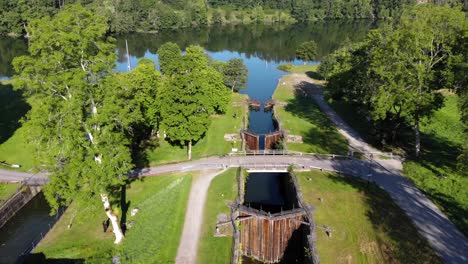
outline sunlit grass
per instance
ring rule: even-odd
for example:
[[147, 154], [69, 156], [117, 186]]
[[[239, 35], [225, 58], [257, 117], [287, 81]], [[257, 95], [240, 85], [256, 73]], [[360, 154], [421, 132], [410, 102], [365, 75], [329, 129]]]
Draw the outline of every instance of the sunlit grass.
[[230, 216], [230, 209], [227, 204], [228, 201], [235, 201], [237, 194], [237, 183], [236, 179], [237, 171], [236, 169], [231, 169], [222, 174], [218, 175], [211, 183], [209, 188], [204, 210], [204, 218], [201, 238], [200, 239], [197, 262], [201, 264], [208, 263], [226, 264], [230, 263], [232, 250], [233, 240], [233, 236], [219, 237], [214, 237], [215, 227], [217, 220], [217, 215], [222, 213]]
[[[126, 215], [127, 224], [133, 221], [133, 226], [127, 231], [126, 236], [122, 244], [117, 246], [113, 245], [114, 236], [112, 232], [103, 232], [102, 222], [106, 219], [102, 205], [98, 200], [90, 206], [85, 207], [72, 204], [54, 227], [34, 251], [44, 253], [47, 258], [85, 259], [89, 262], [98, 263], [110, 262], [112, 255], [118, 255], [123, 263], [170, 263], [174, 262], [183, 226], [188, 196], [191, 184], [191, 174], [176, 174], [163, 176], [145, 178], [141, 181], [135, 181], [127, 188], [126, 200], [129, 205]], [[139, 207], [138, 213], [133, 218], [130, 214], [131, 208]], [[123, 212], [117, 203], [114, 207], [119, 214]], [[67, 228], [68, 223], [72, 223], [72, 229]]]
[[[233, 142], [229, 142], [223, 139], [225, 134], [239, 134], [242, 124], [243, 116], [246, 115], [247, 108], [243, 105], [237, 105], [246, 99], [246, 96], [238, 93], [233, 93], [225, 115], [213, 115], [211, 118], [211, 124], [204, 138], [194, 144], [192, 150], [192, 158], [195, 159], [208, 156], [225, 154], [230, 152], [232, 148], [241, 148], [241, 141]], [[165, 163], [170, 162], [185, 161], [187, 158], [187, 149], [188, 148], [170, 144], [161, 138], [159, 141], [159, 146], [148, 152], [148, 158], [151, 164]]]
[[295, 87], [296, 83], [302, 80], [306, 80], [309, 82], [315, 82], [303, 75], [291, 74], [281, 78], [272, 98], [288, 104], [284, 107], [278, 105], [274, 108], [284, 130], [289, 134], [302, 136], [304, 143], [286, 143], [288, 150], [292, 150], [311, 153], [346, 154], [348, 150], [347, 141], [336, 129], [332, 123], [327, 117], [319, 108], [311, 98], [304, 97], [298, 94]]
[[[332, 236], [328, 237], [322, 229], [317, 228], [317, 240], [316, 244], [321, 263], [440, 263], [440, 261], [428, 244], [418, 233], [416, 229], [400, 208], [395, 204], [387, 193], [375, 185], [354, 178], [316, 171], [297, 173], [304, 200], [315, 207], [314, 216], [317, 226], [329, 226], [332, 230]], [[319, 202], [319, 198], [323, 198], [323, 202]]]

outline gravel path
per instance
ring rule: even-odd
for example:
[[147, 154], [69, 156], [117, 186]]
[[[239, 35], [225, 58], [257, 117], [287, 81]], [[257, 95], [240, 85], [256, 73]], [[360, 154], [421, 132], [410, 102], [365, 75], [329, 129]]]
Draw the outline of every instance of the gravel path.
[[203, 219], [204, 207], [208, 189], [213, 178], [226, 170], [218, 171], [212, 171], [203, 170], [193, 180], [186, 212], [184, 226], [176, 258], [176, 264], [192, 264], [196, 263], [199, 241]]

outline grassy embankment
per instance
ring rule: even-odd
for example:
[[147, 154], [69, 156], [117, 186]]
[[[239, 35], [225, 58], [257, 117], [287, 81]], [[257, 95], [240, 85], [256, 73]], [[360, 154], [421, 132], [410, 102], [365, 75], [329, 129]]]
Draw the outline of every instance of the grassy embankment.
[[273, 95], [273, 99], [287, 103], [286, 107], [274, 106], [283, 128], [290, 134], [303, 136], [303, 143], [287, 143], [287, 149], [311, 153], [323, 153], [346, 154], [348, 150], [346, 139], [339, 133], [330, 121], [314, 102], [311, 98], [304, 97], [295, 91], [298, 86], [305, 86], [309, 87], [322, 82], [308, 78], [316, 76], [312, 73], [316, 70], [317, 65], [304, 65], [300, 66], [293, 66], [287, 70], [292, 73], [282, 77]]
[[17, 188], [21, 185], [18, 183], [0, 183], [0, 206], [5, 202], [7, 201], [9, 197], [13, 195], [16, 192]]
[[[225, 115], [213, 115], [210, 126], [204, 138], [194, 144], [192, 150], [192, 158], [197, 159], [208, 156], [225, 154], [231, 151], [231, 148], [241, 148], [241, 141], [229, 142], [224, 140], [224, 134], [239, 134], [239, 132], [242, 127], [243, 116], [247, 114], [247, 108], [243, 104], [238, 106], [232, 105], [242, 103], [246, 98], [246, 96], [238, 93], [233, 93]], [[148, 151], [148, 159], [152, 165], [171, 162], [184, 161], [187, 159], [187, 148], [170, 144], [161, 138], [157, 147], [152, 150]]]
[[[332, 228], [332, 238], [327, 237], [323, 230], [317, 228], [317, 249], [322, 263], [442, 263], [424, 239], [419, 236], [416, 229], [400, 208], [395, 204], [387, 193], [374, 184], [369, 185], [360, 179], [342, 176], [335, 174], [312, 171], [296, 173], [302, 191], [305, 202], [313, 205], [316, 209], [314, 213], [316, 224], [320, 226], [325, 225]], [[319, 202], [319, 197], [323, 198], [323, 202]]]
[[[115, 210], [122, 215], [122, 208], [127, 207], [125, 218], [127, 223], [134, 221], [133, 226], [127, 231], [126, 236], [122, 244], [117, 246], [113, 245], [114, 236], [110, 227], [107, 233], [103, 232], [102, 222], [106, 219], [101, 203], [96, 199], [95, 205], [79, 209], [77, 204], [72, 204], [58, 222], [34, 251], [36, 253], [42, 252], [49, 258], [74, 259], [85, 259], [91, 263], [110, 263], [112, 255], [118, 255], [123, 263], [173, 263], [175, 258], [183, 226], [188, 196], [191, 184], [191, 173], [162, 176], [145, 178], [141, 181], [137, 180], [127, 187], [126, 194], [126, 201], [129, 205], [123, 206], [114, 205]], [[140, 209], [135, 216], [130, 216], [130, 210], [136, 207]], [[71, 222], [72, 217], [72, 229], [67, 229], [67, 225]]]
[[[461, 175], [457, 168], [457, 156], [460, 152], [463, 140], [463, 129], [460, 120], [460, 114], [457, 104], [458, 96], [448, 94], [445, 98], [445, 103], [443, 107], [434, 113], [432, 117], [421, 121], [421, 134], [422, 153], [419, 160], [408, 159], [404, 164], [404, 174], [410, 178], [424, 193], [444, 211], [453, 223], [468, 237], [468, 187], [468, 178]], [[366, 119], [356, 115], [353, 106], [341, 101], [334, 101], [331, 105], [340, 116], [349, 124], [359, 132], [361, 136], [370, 142], [376, 143], [378, 139], [374, 138], [371, 132], [371, 127], [366, 121]], [[408, 128], [401, 132], [401, 142], [408, 142], [402, 146], [411, 154], [413, 145], [413, 132]]]
[[226, 264], [230, 263], [233, 241], [233, 236], [219, 237], [214, 237], [216, 223], [218, 214], [222, 213], [230, 215], [230, 210], [227, 204], [228, 201], [235, 201], [237, 194], [237, 183], [236, 179], [237, 173], [237, 169], [231, 169], [222, 174], [217, 176], [211, 183], [208, 192], [207, 199], [205, 204], [203, 225], [198, 252], [197, 263], [215, 263], [219, 264], [226, 263]]

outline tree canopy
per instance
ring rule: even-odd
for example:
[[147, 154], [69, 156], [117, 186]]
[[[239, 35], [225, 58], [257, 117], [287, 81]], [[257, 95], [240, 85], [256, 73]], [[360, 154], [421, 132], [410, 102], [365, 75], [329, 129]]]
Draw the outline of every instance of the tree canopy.
[[317, 44], [313, 41], [309, 41], [307, 42], [301, 43], [297, 49], [296, 50], [296, 58], [304, 61], [305, 62], [314, 60], [317, 54]]
[[29, 55], [16, 58], [13, 63], [17, 74], [15, 83], [19, 89], [24, 89], [29, 96], [32, 108], [28, 114], [25, 125], [28, 130], [29, 141], [34, 145], [41, 162], [50, 173], [50, 181], [44, 188], [46, 198], [53, 210], [69, 205], [72, 200], [91, 202], [96, 198], [102, 200], [107, 216], [111, 219], [116, 237], [115, 243], [119, 243], [123, 236], [115, 214], [113, 214], [110, 204], [111, 199], [117, 194], [133, 166], [131, 156], [129, 133], [130, 126], [141, 118], [133, 111], [136, 105], [127, 102], [128, 95], [121, 91], [116, 92], [114, 84], [112, 71], [116, 58], [114, 40], [107, 37], [108, 26], [104, 17], [97, 16], [78, 5], [68, 5], [52, 19], [48, 17], [32, 21], [27, 30], [30, 35]]
[[[438, 90], [452, 84], [455, 68], [453, 61], [457, 61], [456, 46], [467, 27], [464, 13], [459, 10], [443, 6], [436, 6], [427, 4], [417, 6], [413, 10], [406, 12], [395, 26], [388, 26], [370, 33], [364, 43], [342, 49], [329, 56], [319, 69], [329, 81], [330, 95], [334, 97], [343, 97], [360, 105], [370, 113], [374, 120], [400, 120], [404, 116], [411, 121], [415, 135], [415, 156], [419, 155], [420, 147], [419, 123], [422, 117], [431, 115], [431, 113], [442, 106], [442, 97]], [[392, 130], [395, 134], [399, 122]]]
[[201, 47], [197, 46], [191, 46], [187, 48], [185, 55], [180, 55], [180, 61], [176, 63], [180, 65], [179, 74], [170, 75], [166, 77], [165, 85], [161, 93], [161, 114], [162, 118], [161, 127], [166, 133], [168, 138], [172, 141], [188, 147], [188, 158], [191, 159], [191, 149], [192, 143], [202, 138], [206, 132], [210, 123], [209, 116], [215, 113], [223, 113], [227, 105], [229, 96], [227, 88], [224, 84], [223, 77], [216, 69], [209, 65], [209, 60]]

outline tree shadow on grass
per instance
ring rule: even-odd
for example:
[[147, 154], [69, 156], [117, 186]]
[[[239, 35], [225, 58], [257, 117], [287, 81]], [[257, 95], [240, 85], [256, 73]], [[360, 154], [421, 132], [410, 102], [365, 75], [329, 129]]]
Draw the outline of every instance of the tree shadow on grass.
[[21, 125], [20, 121], [30, 109], [30, 105], [26, 101], [21, 91], [17, 91], [13, 90], [13, 86], [10, 84], [5, 85], [5, 84], [0, 83], [0, 112], [2, 113], [0, 116], [0, 144], [8, 140]]
[[312, 79], [319, 80], [324, 80], [324, 78], [317, 72], [311, 71], [307, 71], [305, 74]]
[[58, 258], [47, 258], [44, 253], [33, 253], [24, 256], [19, 259], [16, 263], [17, 264], [78, 264], [85, 263], [85, 259], [80, 259]]
[[335, 175], [330, 175], [329, 178], [333, 181], [337, 183], [350, 185], [365, 195], [365, 201], [369, 208], [367, 215], [375, 230], [380, 230], [386, 234], [393, 242], [389, 243], [378, 237], [376, 238], [379, 244], [378, 249], [385, 259], [387, 263], [441, 263], [439, 258], [425, 240], [419, 233], [411, 221], [397, 204], [395, 204], [389, 194], [376, 185], [357, 178]]
[[339, 133], [331, 122], [310, 97], [311, 93], [320, 92], [316, 90], [320, 88], [315, 85], [305, 82], [300, 82], [295, 88], [294, 98], [288, 101], [288, 104], [285, 108], [286, 111], [314, 125], [303, 137], [303, 142], [307, 144], [315, 146], [325, 153], [346, 154], [347, 150], [347, 141]]

